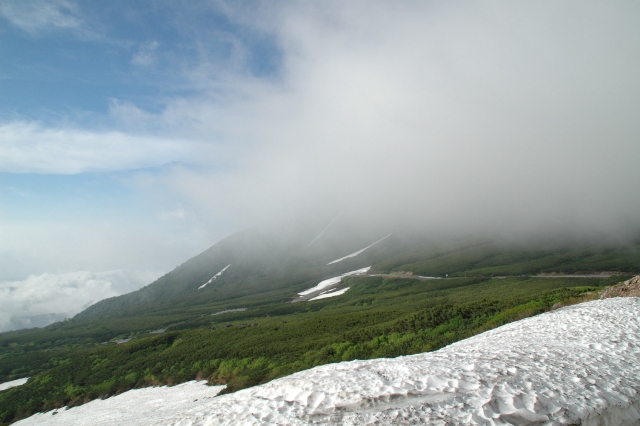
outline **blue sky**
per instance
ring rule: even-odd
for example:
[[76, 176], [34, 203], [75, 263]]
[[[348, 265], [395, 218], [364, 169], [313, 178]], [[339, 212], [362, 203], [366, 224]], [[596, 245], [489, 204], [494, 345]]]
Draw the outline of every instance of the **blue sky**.
[[[176, 2], [50, 2], [4, 2], [1, 53], [4, 58], [1, 73], [3, 94], [0, 105], [3, 114], [47, 120], [59, 119], [61, 115], [91, 113], [99, 115], [108, 113], [111, 99], [133, 103], [147, 110], [157, 112], [163, 108], [163, 98], [193, 94], [200, 89], [181, 74], [205, 58], [218, 62], [221, 69], [232, 65], [236, 70], [261, 77], [277, 75], [279, 58], [278, 49], [269, 36], [243, 27], [231, 21], [213, 5], [182, 3], [178, 8]], [[46, 15], [39, 19], [32, 19], [29, 14]], [[245, 56], [240, 62], [235, 58], [240, 54]], [[43, 12], [43, 3], [49, 4]]]
[[[231, 233], [264, 221], [313, 213], [333, 217], [336, 211], [350, 211], [362, 220], [403, 223], [442, 233], [494, 232], [504, 234], [556, 232], [624, 238], [637, 232], [640, 121], [640, 56], [639, 5], [628, 2], [591, 3], [546, 1], [526, 4], [509, 2], [337, 1], [304, 2], [158, 1], [0, 0], [0, 303], [6, 315], [0, 318], [0, 329], [27, 324], [32, 315], [71, 315], [91, 300], [139, 288]], [[28, 299], [34, 288], [66, 307], [63, 295], [75, 291], [74, 306], [66, 311]]]

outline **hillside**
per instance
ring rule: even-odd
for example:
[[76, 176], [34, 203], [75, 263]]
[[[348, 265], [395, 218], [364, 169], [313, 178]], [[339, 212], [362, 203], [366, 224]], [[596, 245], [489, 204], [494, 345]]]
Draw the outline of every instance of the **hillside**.
[[318, 367], [229, 395], [214, 397], [220, 388], [209, 388], [192, 383], [181, 386], [130, 391], [120, 396], [90, 403], [85, 406], [36, 415], [17, 424], [22, 425], [108, 425], [117, 422], [135, 425], [141, 424], [242, 425], [278, 424], [283, 425], [442, 424], [592, 424], [618, 426], [633, 425], [640, 421], [640, 369], [637, 364], [640, 330], [640, 298], [616, 298], [575, 305], [506, 325], [459, 342], [434, 352], [396, 358], [346, 362]]
[[[534, 243], [484, 240], [437, 241], [396, 230], [374, 230], [354, 227], [338, 221], [328, 228], [324, 224], [253, 228], [226, 239], [137, 292], [99, 302], [72, 319], [41, 329], [24, 330], [0, 334], [0, 382], [31, 376], [26, 385], [0, 393], [0, 421], [8, 422], [32, 413], [65, 405], [72, 405], [135, 388], [166, 383], [175, 384], [203, 377], [215, 384], [226, 384], [229, 392], [263, 383], [301, 370], [332, 362], [413, 354], [436, 349], [514, 320], [544, 312], [555, 306], [587, 299], [602, 287], [622, 281], [640, 269], [640, 245], [600, 247], [551, 241]], [[298, 294], [328, 281], [332, 284], [301, 300]], [[368, 272], [351, 275], [344, 274], [364, 269]]]

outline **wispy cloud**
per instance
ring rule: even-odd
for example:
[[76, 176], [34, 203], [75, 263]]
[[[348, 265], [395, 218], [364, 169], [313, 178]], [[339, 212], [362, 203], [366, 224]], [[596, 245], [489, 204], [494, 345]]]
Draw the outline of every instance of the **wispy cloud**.
[[7, 0], [0, 1], [0, 14], [15, 26], [33, 35], [43, 31], [54, 29], [77, 29], [81, 27], [82, 23], [82, 19], [78, 12], [76, 4], [67, 0], [27, 0], [23, 1]]

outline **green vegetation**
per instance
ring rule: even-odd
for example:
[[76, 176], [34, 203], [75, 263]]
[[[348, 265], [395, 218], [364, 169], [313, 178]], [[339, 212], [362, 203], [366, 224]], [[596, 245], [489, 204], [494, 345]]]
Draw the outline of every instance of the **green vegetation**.
[[412, 247], [376, 264], [376, 270], [386, 273], [397, 271], [410, 271], [418, 275], [433, 276], [490, 276], [531, 275], [541, 273], [560, 273], [571, 274], [581, 272], [601, 271], [638, 272], [640, 268], [640, 245], [636, 244], [625, 247], [573, 247], [537, 248], [537, 246], [525, 247], [513, 244], [483, 241], [443, 247]]
[[346, 360], [396, 356], [432, 350], [513, 320], [545, 311], [558, 303], [580, 297], [599, 288], [607, 280], [591, 279], [530, 278], [515, 277], [504, 279], [461, 278], [445, 280], [425, 280], [373, 277], [351, 277], [346, 282], [352, 288], [342, 297], [313, 302], [256, 307], [247, 311], [195, 318], [188, 329], [166, 332], [156, 336], [142, 335], [128, 343], [117, 345], [76, 344], [63, 347], [45, 347], [32, 342], [6, 344], [5, 336], [1, 361], [3, 377], [29, 374], [32, 378], [26, 385], [0, 393], [0, 420], [6, 422], [40, 411], [115, 394], [135, 387], [178, 383], [196, 378], [209, 379], [211, 383], [226, 383], [230, 392], [318, 365]]

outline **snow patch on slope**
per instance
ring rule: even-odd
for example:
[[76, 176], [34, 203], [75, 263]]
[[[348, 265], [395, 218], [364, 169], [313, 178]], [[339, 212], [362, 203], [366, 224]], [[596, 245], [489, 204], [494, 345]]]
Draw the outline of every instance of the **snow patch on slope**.
[[371, 267], [368, 267], [360, 269], [354, 271], [348, 272], [337, 277], [333, 277], [322, 281], [317, 285], [313, 287], [297, 294], [301, 296], [305, 296], [319, 291], [323, 289], [337, 284], [341, 282], [342, 278], [348, 276], [365, 274]]
[[379, 243], [387, 238], [393, 234], [391, 233], [386, 236], [370, 245], [362, 249], [344, 257], [335, 260], [328, 263], [327, 265], [333, 264], [341, 261], [346, 259], [354, 257], [360, 254], [366, 250]]
[[332, 291], [325, 293], [323, 293], [313, 298], [309, 299], [311, 301], [323, 299], [338, 296], [343, 294], [351, 288], [347, 287], [336, 291]]
[[0, 384], [0, 391], [3, 391], [11, 388], [16, 387], [23, 385], [27, 382], [29, 378], [21, 378], [23, 379], [12, 380], [14, 381], [5, 382]]
[[36, 414], [14, 424], [21, 426], [58, 426], [76, 425], [107, 426], [118, 425], [139, 426], [153, 424], [158, 425], [173, 424], [172, 417], [181, 412], [208, 404], [225, 386], [207, 386], [205, 381], [191, 381], [175, 386], [154, 387], [139, 389], [134, 389], [113, 397], [102, 400], [95, 400], [80, 406], [69, 409], [64, 408]]
[[233, 309], [228, 309], [211, 314], [211, 316], [221, 315], [222, 314], [236, 312], [240, 312], [245, 311], [248, 309], [246, 308], [235, 308]]
[[215, 280], [220, 276], [221, 276], [224, 271], [232, 265], [229, 264], [216, 274], [208, 281], [199, 287], [197, 288], [200, 289], [201, 289]]
[[340, 215], [336, 215], [327, 226], [306, 246], [308, 247], [310, 246], [319, 239], [320, 239], [325, 232], [335, 221], [338, 217]]

